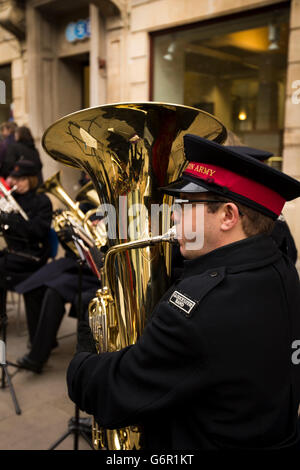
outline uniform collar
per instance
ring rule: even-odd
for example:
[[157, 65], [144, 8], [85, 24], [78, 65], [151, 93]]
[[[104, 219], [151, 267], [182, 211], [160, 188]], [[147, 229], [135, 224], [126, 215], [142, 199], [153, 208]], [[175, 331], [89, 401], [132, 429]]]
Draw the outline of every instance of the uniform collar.
[[182, 277], [188, 277], [192, 275], [200, 274], [208, 270], [220, 267], [225, 266], [229, 272], [236, 272], [269, 264], [282, 256], [282, 255], [273, 239], [269, 236], [265, 235], [257, 235], [222, 247], [212, 251], [211, 252], [192, 260], [184, 260], [184, 267]]
[[33, 196], [31, 195], [34, 195], [36, 191], [34, 188], [33, 190], [29, 190], [25, 193], [21, 194], [22, 193], [14, 193], [13, 196], [15, 199], [22, 198], [27, 198], [27, 197], [29, 198]]

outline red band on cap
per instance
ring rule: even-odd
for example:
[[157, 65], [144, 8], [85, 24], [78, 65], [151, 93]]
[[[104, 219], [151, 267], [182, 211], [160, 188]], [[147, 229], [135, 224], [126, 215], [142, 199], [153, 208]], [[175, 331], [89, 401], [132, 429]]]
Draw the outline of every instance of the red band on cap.
[[286, 200], [276, 192], [269, 188], [261, 184], [250, 179], [218, 166], [195, 162], [190, 162], [183, 174], [189, 174], [208, 183], [213, 183], [220, 186], [225, 187], [232, 192], [247, 198], [248, 199], [257, 203], [273, 212], [279, 216]]
[[0, 180], [4, 187], [8, 190], [12, 189], [11, 188], [3, 177], [0, 177]]

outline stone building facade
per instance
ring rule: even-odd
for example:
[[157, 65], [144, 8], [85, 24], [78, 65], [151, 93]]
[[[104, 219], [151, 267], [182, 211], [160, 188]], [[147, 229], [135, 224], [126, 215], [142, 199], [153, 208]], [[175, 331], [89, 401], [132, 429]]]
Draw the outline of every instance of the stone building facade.
[[[274, 152], [274, 165], [278, 161], [282, 162], [282, 170], [300, 180], [300, 0], [283, 1], [269, 0], [145, 0], [0, 0], [0, 77], [8, 81], [7, 94], [8, 104], [0, 109], [0, 120], [11, 116], [20, 124], [29, 125], [39, 147], [44, 130], [57, 119], [81, 108], [109, 103], [133, 101], [164, 101], [196, 106], [214, 114], [246, 144], [268, 149]], [[300, 200], [286, 204], [285, 213], [300, 252]], [[79, 172], [63, 167], [64, 183], [69, 191], [75, 191]], [[45, 178], [58, 171], [59, 165], [42, 152]]]

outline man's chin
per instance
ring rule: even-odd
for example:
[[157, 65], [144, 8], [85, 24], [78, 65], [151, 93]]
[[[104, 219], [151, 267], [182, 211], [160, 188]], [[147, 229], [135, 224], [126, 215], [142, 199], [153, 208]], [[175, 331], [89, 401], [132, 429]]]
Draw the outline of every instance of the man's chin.
[[186, 249], [184, 245], [180, 245], [180, 252], [183, 257], [188, 260], [190, 259], [194, 259], [202, 255], [201, 250], [196, 250]]

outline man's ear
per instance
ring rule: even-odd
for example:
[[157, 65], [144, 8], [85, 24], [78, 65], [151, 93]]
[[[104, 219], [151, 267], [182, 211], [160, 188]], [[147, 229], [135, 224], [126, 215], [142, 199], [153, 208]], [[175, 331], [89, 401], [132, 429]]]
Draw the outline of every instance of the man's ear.
[[237, 205], [229, 202], [229, 203], [224, 204], [224, 205], [221, 210], [222, 210], [221, 219], [221, 227], [220, 227], [222, 231], [228, 231], [235, 227], [239, 220], [239, 211]]

